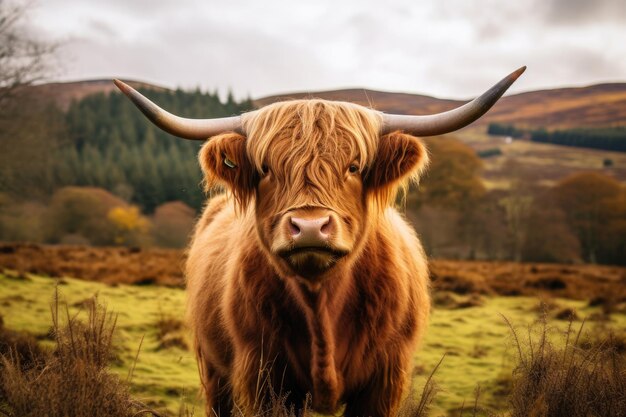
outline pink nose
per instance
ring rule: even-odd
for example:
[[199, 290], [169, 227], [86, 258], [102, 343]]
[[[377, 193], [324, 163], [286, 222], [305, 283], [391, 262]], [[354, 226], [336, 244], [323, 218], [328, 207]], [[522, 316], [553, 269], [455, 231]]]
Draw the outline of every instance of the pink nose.
[[290, 217], [290, 230], [293, 241], [296, 248], [307, 247], [323, 247], [327, 244], [332, 232], [332, 224], [331, 217], [326, 216], [315, 219], [306, 219], [294, 217]]

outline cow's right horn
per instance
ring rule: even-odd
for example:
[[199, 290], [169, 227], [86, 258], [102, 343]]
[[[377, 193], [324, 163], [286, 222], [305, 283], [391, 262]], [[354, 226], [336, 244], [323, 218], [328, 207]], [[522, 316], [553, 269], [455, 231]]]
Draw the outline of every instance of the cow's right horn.
[[245, 135], [245, 133], [240, 116], [211, 119], [195, 119], [183, 118], [172, 114], [162, 109], [144, 96], [128, 85], [121, 81], [116, 79], [114, 83], [139, 109], [143, 114], [157, 126], [171, 134], [182, 138], [196, 140], [205, 140], [212, 136], [229, 131], [233, 131]]
[[457, 108], [442, 113], [430, 115], [411, 115], [383, 114], [383, 124], [382, 133], [385, 134], [397, 130], [402, 130], [417, 136], [433, 136], [448, 133], [462, 128], [472, 123], [486, 113], [499, 99], [504, 93], [527, 68], [524, 66], [513, 72], [499, 82], [480, 96], [473, 100]]

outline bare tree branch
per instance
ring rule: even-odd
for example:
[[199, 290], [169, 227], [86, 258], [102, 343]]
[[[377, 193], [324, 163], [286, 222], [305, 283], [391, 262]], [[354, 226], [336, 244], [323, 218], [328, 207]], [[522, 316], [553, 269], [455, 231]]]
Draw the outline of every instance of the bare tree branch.
[[18, 5], [10, 3], [5, 0], [0, 0], [0, 108], [4, 107], [14, 96], [17, 91], [21, 88], [43, 80], [51, 72], [51, 60], [59, 45], [36, 38], [24, 25], [28, 15], [29, 5]]

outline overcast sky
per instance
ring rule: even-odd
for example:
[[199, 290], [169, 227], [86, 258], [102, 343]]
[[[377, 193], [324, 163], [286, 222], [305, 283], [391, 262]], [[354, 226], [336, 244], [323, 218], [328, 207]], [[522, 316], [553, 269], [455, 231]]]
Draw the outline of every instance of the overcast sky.
[[248, 95], [255, 97], [294, 91], [310, 91], [352, 87], [420, 93], [449, 98], [469, 98], [481, 92], [518, 67], [528, 64], [528, 70], [511, 90], [515, 92], [562, 86], [577, 86], [609, 81], [626, 81], [626, 0], [620, 0], [400, 0], [377, 1], [363, 0], [225, 0], [36, 0], [29, 18], [40, 37], [63, 42], [62, 55], [64, 63], [56, 79], [69, 80], [118, 77], [142, 80], [169, 87], [216, 89], [223, 93], [230, 87], [239, 98]]

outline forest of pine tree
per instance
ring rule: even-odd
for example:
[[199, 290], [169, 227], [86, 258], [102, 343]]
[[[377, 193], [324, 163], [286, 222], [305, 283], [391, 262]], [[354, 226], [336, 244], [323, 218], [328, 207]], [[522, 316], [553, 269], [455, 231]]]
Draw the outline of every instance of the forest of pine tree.
[[550, 131], [544, 128], [536, 129], [521, 129], [509, 124], [490, 123], [487, 132], [490, 135], [503, 136], [509, 136], [515, 138], [520, 138], [525, 135], [535, 142], [548, 143], [559, 145], [589, 148], [622, 152], [626, 152], [626, 127], [622, 126], [597, 128], [580, 128], [556, 130]]
[[549, 131], [544, 129], [536, 130], [531, 133], [531, 140], [537, 142], [549, 143], [568, 146], [574, 146], [623, 152], [626, 152], [626, 127], [612, 127], [593, 129], [576, 129]]
[[[163, 202], [179, 200], [197, 209], [202, 205], [203, 197], [200, 187], [201, 175], [196, 156], [202, 142], [188, 141], [173, 137], [152, 125], [121, 93], [91, 95], [79, 101], [73, 102], [65, 115], [67, 138], [57, 152], [50, 180], [55, 188], [72, 185], [101, 187], [141, 207], [144, 212], [150, 213]], [[200, 118], [218, 117], [236, 115], [253, 108], [250, 99], [238, 103], [230, 93], [225, 102], [221, 101], [217, 93], [204, 93], [200, 91], [186, 92], [181, 90], [169, 91], [141, 90], [143, 94], [165, 109], [183, 117]]]

